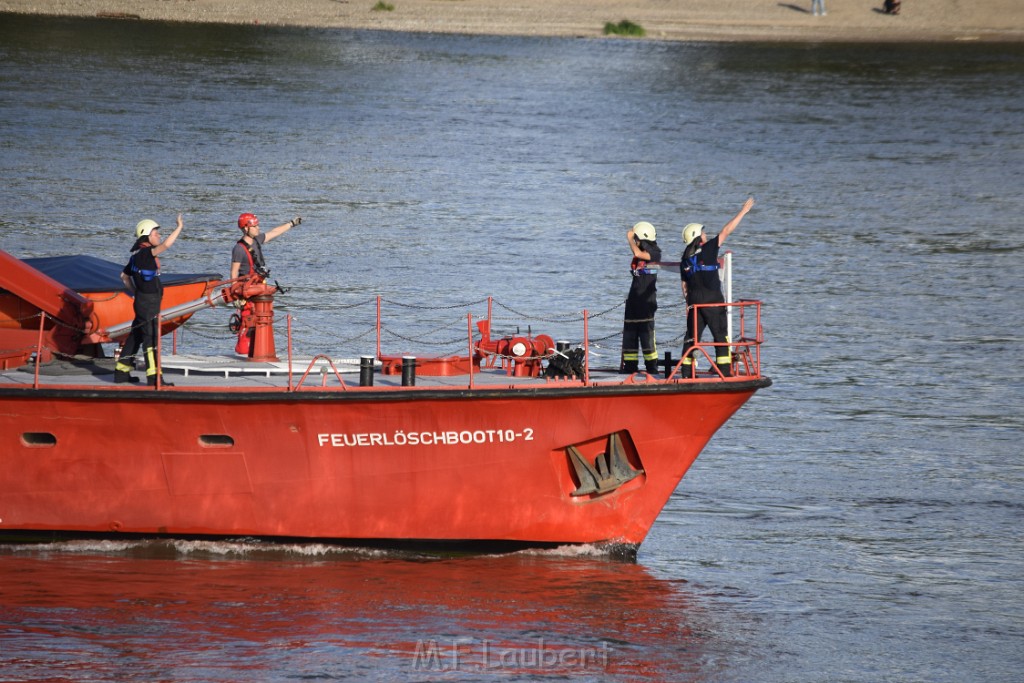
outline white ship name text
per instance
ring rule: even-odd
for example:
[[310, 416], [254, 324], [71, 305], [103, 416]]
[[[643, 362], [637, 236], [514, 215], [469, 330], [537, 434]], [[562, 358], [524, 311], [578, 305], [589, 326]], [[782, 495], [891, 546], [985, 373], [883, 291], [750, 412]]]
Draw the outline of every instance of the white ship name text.
[[497, 429], [453, 431], [405, 431], [399, 430], [392, 433], [373, 432], [363, 433], [318, 433], [317, 437], [319, 446], [340, 447], [363, 447], [437, 445], [459, 445], [501, 443], [513, 443], [517, 441], [534, 441], [534, 429], [528, 427], [518, 431], [511, 429]]

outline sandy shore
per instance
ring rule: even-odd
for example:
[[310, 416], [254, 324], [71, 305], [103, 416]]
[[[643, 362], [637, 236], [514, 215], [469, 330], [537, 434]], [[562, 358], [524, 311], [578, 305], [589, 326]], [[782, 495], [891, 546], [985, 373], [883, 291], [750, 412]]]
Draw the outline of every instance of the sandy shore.
[[891, 16], [880, 12], [882, 0], [826, 0], [828, 16], [817, 17], [810, 14], [810, 0], [385, 0], [393, 9], [374, 9], [377, 0], [0, 0], [0, 12], [195, 22], [236, 23], [476, 34], [601, 37], [605, 23], [627, 19], [645, 28], [648, 39], [668, 40], [841, 42], [1000, 41], [1018, 42], [1024, 39], [1024, 0], [904, 0], [901, 15]]

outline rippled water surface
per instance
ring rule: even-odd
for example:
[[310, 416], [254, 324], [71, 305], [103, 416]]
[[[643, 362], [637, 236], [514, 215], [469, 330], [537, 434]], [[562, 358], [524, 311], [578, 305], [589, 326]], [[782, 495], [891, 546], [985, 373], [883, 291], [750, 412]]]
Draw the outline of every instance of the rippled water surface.
[[[1020, 292], [1024, 291], [1024, 50], [1014, 46], [821, 46], [672, 44], [649, 41], [524, 39], [31, 19], [0, 14], [0, 248], [23, 257], [82, 253], [123, 261], [135, 222], [149, 216], [169, 226], [180, 210], [187, 229], [164, 260], [165, 271], [226, 273], [237, 213], [255, 211], [267, 228], [301, 213], [303, 224], [266, 248], [273, 275], [289, 288], [278, 309], [293, 316], [299, 352], [372, 353], [373, 296], [384, 296], [389, 350], [453, 351], [465, 336], [465, 311], [493, 294], [499, 323], [579, 340], [582, 331], [563, 321], [586, 307], [600, 358], [616, 358], [628, 263], [624, 231], [638, 219], [653, 222], [668, 256], [681, 251], [679, 229], [691, 220], [714, 232], [753, 194], [758, 204], [733, 236], [737, 296], [765, 301], [765, 364], [774, 381], [717, 434], [667, 506], [632, 565], [580, 549], [494, 557], [417, 555], [247, 543], [73, 543], [0, 548], [0, 669], [3, 680], [551, 680], [571, 675], [591, 680], [806, 682], [1017, 681], [1024, 666], [1022, 441], [1024, 413]], [[225, 352], [233, 344], [221, 310], [197, 314], [182, 341], [194, 350]], [[663, 275], [657, 339], [676, 354], [683, 330], [678, 284]]]

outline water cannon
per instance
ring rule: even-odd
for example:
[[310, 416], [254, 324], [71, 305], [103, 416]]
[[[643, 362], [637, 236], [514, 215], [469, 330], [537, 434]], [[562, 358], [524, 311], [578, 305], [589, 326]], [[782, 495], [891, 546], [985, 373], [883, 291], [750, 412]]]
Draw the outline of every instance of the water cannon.
[[246, 277], [231, 281], [230, 286], [221, 290], [224, 302], [236, 305], [241, 304], [240, 310], [232, 315], [229, 321], [229, 329], [237, 334], [235, 352], [253, 361], [275, 362], [279, 360], [276, 355], [273, 331], [273, 308], [274, 294], [283, 290], [277, 284], [269, 285], [259, 273], [255, 272]]

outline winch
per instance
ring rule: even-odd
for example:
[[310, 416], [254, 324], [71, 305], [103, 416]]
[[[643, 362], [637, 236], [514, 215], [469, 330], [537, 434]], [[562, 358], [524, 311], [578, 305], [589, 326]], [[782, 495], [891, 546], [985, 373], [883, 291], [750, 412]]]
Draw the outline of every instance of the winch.
[[500, 367], [504, 368], [508, 375], [519, 377], [538, 377], [543, 370], [542, 361], [555, 351], [555, 343], [552, 337], [543, 334], [535, 336], [517, 334], [505, 336], [499, 339], [492, 340], [490, 336], [490, 320], [483, 320], [476, 323], [481, 336], [476, 345], [476, 352], [484, 358], [486, 367], [492, 367], [500, 360]]

